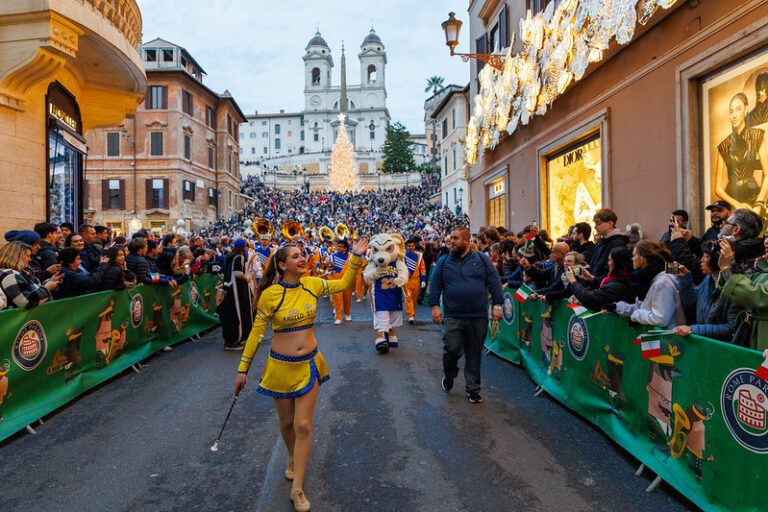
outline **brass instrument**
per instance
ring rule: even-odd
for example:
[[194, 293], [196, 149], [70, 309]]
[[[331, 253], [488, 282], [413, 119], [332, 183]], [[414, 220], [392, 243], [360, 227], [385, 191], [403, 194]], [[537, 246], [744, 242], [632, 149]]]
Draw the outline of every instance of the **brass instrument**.
[[303, 237], [304, 231], [303, 227], [297, 222], [292, 220], [288, 220], [283, 223], [281, 227], [282, 234], [291, 240], [296, 236]]
[[330, 227], [324, 226], [320, 228], [320, 236], [323, 241], [330, 240], [332, 241], [334, 237], [334, 232], [329, 228]]
[[350, 235], [350, 231], [348, 227], [342, 223], [338, 223], [334, 229], [334, 233], [336, 237], [343, 240], [348, 238]]
[[252, 226], [253, 232], [260, 236], [268, 233], [271, 237], [274, 237], [275, 230], [272, 222], [265, 218], [260, 218], [254, 221]]
[[691, 421], [684, 409], [679, 404], [675, 403], [673, 405], [674, 423], [673, 433], [669, 443], [671, 456], [674, 458], [679, 458], [683, 455], [687, 445], [687, 436], [691, 429]]
[[316, 231], [316, 227], [314, 223], [313, 222], [308, 225], [304, 235], [305, 239], [309, 240], [309, 236], [313, 238], [317, 236]]

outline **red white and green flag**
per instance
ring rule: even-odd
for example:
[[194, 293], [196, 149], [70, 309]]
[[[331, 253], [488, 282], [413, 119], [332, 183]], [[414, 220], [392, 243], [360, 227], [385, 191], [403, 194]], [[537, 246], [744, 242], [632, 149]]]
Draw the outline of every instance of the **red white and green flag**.
[[534, 293], [534, 291], [524, 284], [522, 284], [513, 295], [514, 298], [521, 303], [524, 303], [530, 295]]
[[768, 359], [766, 359], [759, 368], [755, 371], [755, 376], [763, 380], [768, 381]]
[[529, 249], [533, 244], [536, 234], [531, 232], [532, 233], [527, 233], [524, 238], [525, 238], [525, 249]]
[[642, 358], [645, 359], [661, 356], [661, 339], [651, 339], [647, 340], [643, 339], [641, 342]]
[[568, 307], [571, 308], [576, 316], [583, 319], [593, 315], [585, 308], [579, 304], [574, 303], [572, 304], [568, 304]]

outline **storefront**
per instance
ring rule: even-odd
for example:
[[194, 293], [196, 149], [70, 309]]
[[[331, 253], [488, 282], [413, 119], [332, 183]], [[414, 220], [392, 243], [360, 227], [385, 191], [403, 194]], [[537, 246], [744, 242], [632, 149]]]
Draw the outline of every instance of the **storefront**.
[[52, 83], [49, 88], [46, 98], [47, 112], [47, 159], [48, 163], [47, 182], [47, 220], [58, 225], [66, 221], [77, 227], [82, 222], [83, 204], [83, 173], [87, 155], [87, 147], [81, 131], [82, 126], [79, 108], [75, 98], [58, 83]]
[[[569, 226], [579, 221], [590, 222], [594, 211], [602, 207], [614, 210], [618, 217], [617, 229], [624, 231], [637, 222], [647, 238], [658, 239], [666, 228], [669, 215], [674, 209], [687, 209], [694, 234], [699, 235], [711, 225], [705, 206], [721, 198], [737, 207], [750, 208], [768, 219], [768, 142], [764, 133], [768, 126], [768, 3], [748, 0], [730, 5], [719, 2], [684, 3], [666, 11], [662, 10], [623, 47], [612, 42], [604, 60], [590, 65], [582, 80], [573, 83], [540, 115], [532, 116], [524, 126], [521, 122], [511, 134], [502, 133], [495, 148], [486, 148], [469, 174], [472, 200], [470, 215], [472, 230], [493, 223], [518, 231], [535, 219], [555, 238], [566, 234]], [[496, 213], [501, 202], [493, 192], [499, 168], [507, 168], [504, 214]]]
[[506, 199], [506, 169], [494, 175], [485, 183], [486, 201], [486, 226], [506, 226], [506, 212], [507, 208]]

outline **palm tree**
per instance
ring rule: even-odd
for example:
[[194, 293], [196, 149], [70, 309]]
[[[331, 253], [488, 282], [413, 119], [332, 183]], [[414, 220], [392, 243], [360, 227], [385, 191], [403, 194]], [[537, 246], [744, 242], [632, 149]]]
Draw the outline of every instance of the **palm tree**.
[[445, 86], [443, 84], [444, 78], [440, 76], [433, 76], [427, 79], [427, 86], [423, 92], [428, 92], [432, 89], [433, 95], [437, 94], [445, 90]]

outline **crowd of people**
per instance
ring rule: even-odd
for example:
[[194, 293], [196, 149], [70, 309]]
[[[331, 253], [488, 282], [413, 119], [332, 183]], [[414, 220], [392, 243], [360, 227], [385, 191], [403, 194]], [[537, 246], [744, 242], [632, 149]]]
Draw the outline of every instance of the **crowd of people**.
[[[220, 272], [224, 256], [221, 239], [205, 240], [199, 236], [185, 237], [173, 234], [166, 235], [161, 239], [150, 230], [139, 230], [129, 239], [123, 236], [113, 236], [109, 227], [84, 224], [77, 229], [70, 223], [55, 224], [41, 221], [31, 230], [13, 230], [5, 233], [6, 244], [0, 247], [0, 308], [13, 307], [29, 309], [48, 301], [108, 290], [120, 290], [141, 284], [166, 286], [175, 288], [196, 274]], [[230, 242], [225, 236], [224, 243]]]
[[[525, 287], [530, 290], [529, 300], [552, 301], [558, 299], [577, 301], [589, 309], [615, 312], [636, 322], [669, 329], [682, 336], [697, 334], [762, 350], [768, 349], [768, 323], [763, 318], [768, 307], [768, 238], [760, 238], [764, 227], [761, 217], [749, 209], [735, 209], [722, 199], [708, 206], [712, 226], [699, 238], [688, 228], [688, 212], [679, 209], [670, 213], [668, 229], [658, 241], [647, 240], [637, 224], [625, 233], [618, 229], [618, 215], [606, 208], [596, 212], [592, 223], [577, 223], [556, 241], [532, 224], [515, 233], [502, 227], [484, 227], [472, 235], [473, 247], [488, 254], [504, 287]], [[247, 221], [264, 216], [278, 226], [285, 220], [294, 220], [305, 226], [332, 226], [342, 222], [362, 236], [390, 231], [401, 233], [416, 243], [427, 269], [449, 250], [452, 227], [468, 224], [465, 216], [457, 216], [429, 201], [439, 185], [437, 179], [427, 175], [422, 186], [395, 190], [341, 194], [271, 189], [253, 178], [243, 181], [243, 192], [255, 198], [254, 202], [226, 221], [222, 219], [200, 235], [167, 234], [161, 239], [151, 231], [141, 230], [128, 239], [103, 226], [39, 223], [31, 230], [16, 230], [5, 233], [6, 244], [0, 248], [0, 307], [32, 308], [49, 300], [76, 296], [103, 290], [117, 290], [141, 284], [176, 287], [194, 274], [221, 271], [236, 238], [248, 229]], [[279, 233], [268, 242], [280, 244]]]
[[[728, 202], [720, 200], [707, 207], [712, 225], [699, 239], [688, 227], [689, 215], [684, 209], [671, 212], [668, 229], [658, 241], [646, 239], [636, 224], [627, 232], [619, 231], [617, 214], [609, 209], [597, 210], [592, 223], [574, 224], [565, 235], [555, 240], [534, 225], [527, 226], [519, 232], [512, 232], [500, 227], [481, 228], [473, 238], [479, 251], [486, 252], [496, 267], [503, 287], [524, 288], [529, 294], [527, 300], [551, 301], [565, 299], [597, 311], [614, 312], [639, 324], [651, 325], [672, 331], [679, 336], [699, 335], [760, 350], [768, 349], [768, 323], [763, 319], [768, 311], [768, 237], [760, 238], [765, 226], [761, 217], [750, 209], [734, 209]], [[425, 251], [440, 252], [438, 248], [427, 245]]]
[[208, 226], [202, 233], [211, 236], [223, 234], [234, 236], [244, 234], [256, 218], [266, 218], [277, 226], [288, 220], [297, 221], [305, 228], [314, 225], [317, 231], [323, 226], [333, 227], [342, 222], [360, 235], [370, 236], [384, 232], [397, 232], [406, 237], [417, 236], [425, 238], [446, 233], [453, 225], [469, 223], [466, 215], [457, 215], [438, 203], [431, 203], [430, 198], [440, 191], [440, 174], [424, 174], [420, 185], [387, 190], [338, 193], [334, 192], [297, 190], [282, 190], [267, 186], [254, 176], [243, 180], [241, 192], [252, 199], [247, 206], [237, 213]]

